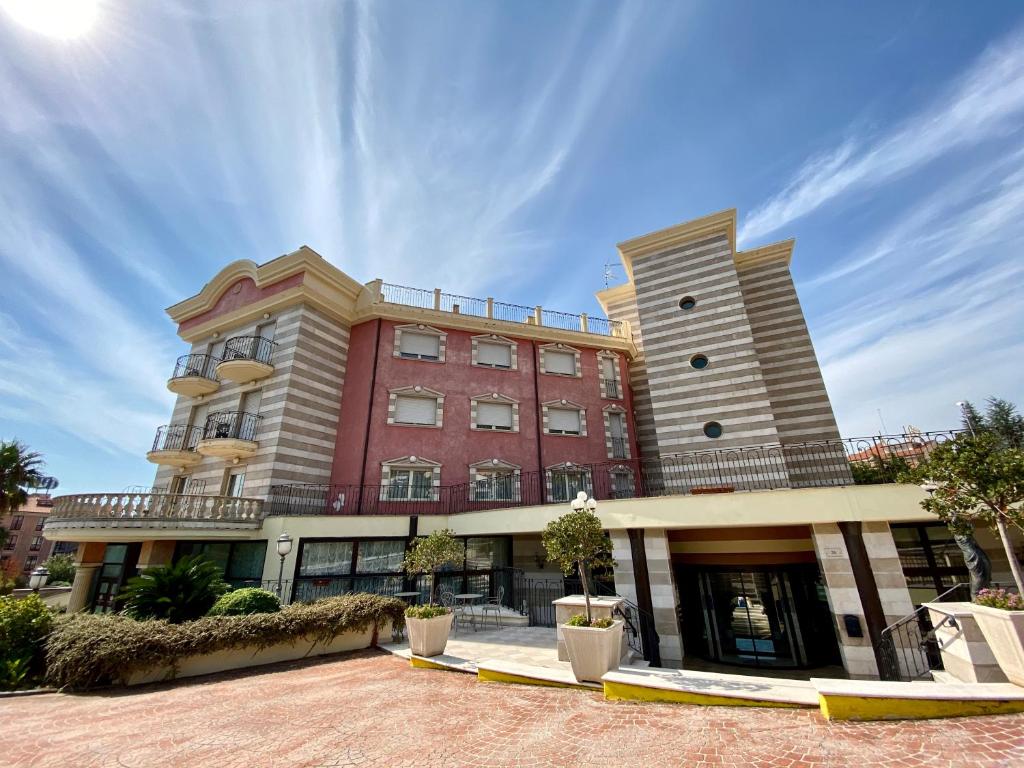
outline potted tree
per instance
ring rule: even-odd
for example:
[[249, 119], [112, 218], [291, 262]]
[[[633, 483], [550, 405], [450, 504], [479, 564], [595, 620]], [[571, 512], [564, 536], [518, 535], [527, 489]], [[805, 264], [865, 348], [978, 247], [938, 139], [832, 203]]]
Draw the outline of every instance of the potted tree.
[[454, 615], [447, 607], [435, 603], [439, 571], [447, 565], [458, 565], [464, 560], [463, 546], [448, 529], [441, 529], [415, 541], [407, 552], [403, 565], [404, 570], [411, 576], [431, 574], [431, 583], [428, 605], [408, 607], [405, 613], [411, 652], [415, 655], [424, 657], [437, 656], [444, 652]]
[[1002, 543], [1018, 594], [1014, 595], [1001, 590], [980, 590], [975, 597], [972, 613], [1002, 671], [1011, 682], [1024, 685], [1024, 587], [1024, 578], [1008, 532], [1008, 523], [1020, 527], [1024, 520], [1024, 450], [992, 431], [960, 436], [935, 448], [915, 470], [916, 479], [927, 481], [922, 485], [930, 494], [921, 505], [941, 518], [955, 533], [976, 525], [988, 525], [995, 529]]
[[594, 513], [596, 502], [581, 491], [572, 504], [574, 510], [548, 523], [543, 533], [543, 543], [549, 560], [558, 563], [566, 576], [578, 570], [585, 601], [586, 615], [573, 615], [560, 629], [576, 680], [599, 682], [605, 673], [618, 667], [622, 644], [623, 621], [609, 618], [594, 619], [592, 614], [588, 576], [588, 570], [595, 565], [610, 565], [610, 543], [604, 533], [600, 520]]

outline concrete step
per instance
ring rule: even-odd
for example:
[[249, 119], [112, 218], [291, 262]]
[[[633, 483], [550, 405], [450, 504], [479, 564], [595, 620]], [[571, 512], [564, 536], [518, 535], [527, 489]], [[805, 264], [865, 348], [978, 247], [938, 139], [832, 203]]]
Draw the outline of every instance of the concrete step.
[[1024, 688], [1008, 683], [889, 682], [885, 681], [812, 678], [811, 683], [819, 696], [821, 711], [826, 718], [840, 720], [873, 720], [924, 719], [1024, 712]]
[[646, 701], [658, 701], [705, 705], [773, 707], [814, 707], [818, 705], [818, 694], [808, 681], [656, 668], [621, 667], [617, 670], [608, 672], [603, 678], [605, 695], [607, 699]]

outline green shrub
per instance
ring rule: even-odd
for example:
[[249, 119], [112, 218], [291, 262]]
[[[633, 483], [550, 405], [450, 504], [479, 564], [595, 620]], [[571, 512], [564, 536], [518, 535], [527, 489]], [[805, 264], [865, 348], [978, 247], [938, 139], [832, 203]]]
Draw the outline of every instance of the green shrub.
[[564, 624], [568, 626], [578, 627], [609, 628], [614, 624], [614, 620], [609, 617], [593, 619], [592, 621], [588, 620], [586, 615], [581, 614], [577, 614], [570, 617]]
[[427, 619], [445, 615], [448, 611], [444, 606], [436, 605], [423, 605], [419, 606], [409, 606], [405, 611], [406, 618]]
[[164, 619], [171, 623], [178, 623], [194, 620], [204, 616], [230, 587], [222, 580], [220, 567], [201, 556], [188, 556], [171, 565], [148, 568], [139, 575], [128, 580], [126, 587], [119, 596], [119, 603], [123, 604], [125, 614], [136, 619]]
[[50, 556], [47, 560], [43, 562], [43, 566], [48, 570], [49, 574], [47, 586], [58, 586], [60, 583], [69, 584], [73, 582], [75, 571], [74, 557], [69, 554], [58, 554]]
[[365, 594], [351, 594], [324, 599], [314, 603], [285, 606], [279, 612], [236, 616], [209, 616], [185, 623], [173, 624], [163, 621], [136, 621], [125, 615], [72, 614], [58, 619], [46, 645], [47, 682], [56, 686], [79, 690], [125, 681], [132, 673], [163, 666], [175, 667], [182, 658], [228, 649], [251, 648], [261, 649], [283, 642], [293, 642], [300, 638], [325, 642], [344, 632], [378, 628], [387, 623], [402, 625], [405, 604], [396, 598]]
[[53, 613], [36, 594], [18, 600], [10, 596], [0, 597], [0, 690], [10, 690], [31, 683], [43, 670], [43, 640], [51, 630], [54, 620]]
[[207, 615], [212, 616], [229, 616], [271, 613], [279, 611], [281, 607], [279, 598], [271, 592], [258, 588], [242, 588], [227, 593], [218, 599]]

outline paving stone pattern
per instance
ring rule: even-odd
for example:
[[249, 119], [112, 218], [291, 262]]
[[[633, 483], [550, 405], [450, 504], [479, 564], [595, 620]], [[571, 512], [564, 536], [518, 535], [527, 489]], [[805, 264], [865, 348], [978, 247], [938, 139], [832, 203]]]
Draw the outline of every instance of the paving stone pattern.
[[134, 768], [205, 766], [252, 768], [264, 766], [409, 766], [712, 766], [909, 766], [940, 768], [1024, 765], [1024, 715], [893, 723], [826, 723], [817, 711], [711, 707], [607, 702], [596, 692], [479, 682], [472, 674], [412, 669], [402, 659], [373, 650], [328, 660], [296, 662], [265, 669], [123, 691], [77, 695], [56, 694], [0, 699], [0, 764], [11, 767], [92, 766]]

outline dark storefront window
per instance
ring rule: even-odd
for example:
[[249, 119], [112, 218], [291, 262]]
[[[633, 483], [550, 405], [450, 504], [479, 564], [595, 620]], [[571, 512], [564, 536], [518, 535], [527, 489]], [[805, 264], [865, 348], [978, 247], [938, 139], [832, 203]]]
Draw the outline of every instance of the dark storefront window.
[[135, 570], [141, 548], [141, 544], [106, 544], [103, 563], [96, 578], [95, 590], [92, 604], [94, 613], [108, 613], [117, 610], [115, 599], [127, 579], [135, 575]]
[[217, 564], [225, 581], [235, 588], [261, 585], [267, 546], [267, 541], [226, 542], [222, 541], [197, 542], [193, 541], [183, 541], [178, 543], [175, 554], [175, 560], [192, 555], [201, 555]]
[[892, 524], [891, 530], [914, 605], [930, 601], [957, 584], [968, 582], [969, 576], [962, 554], [947, 527], [942, 524]]

